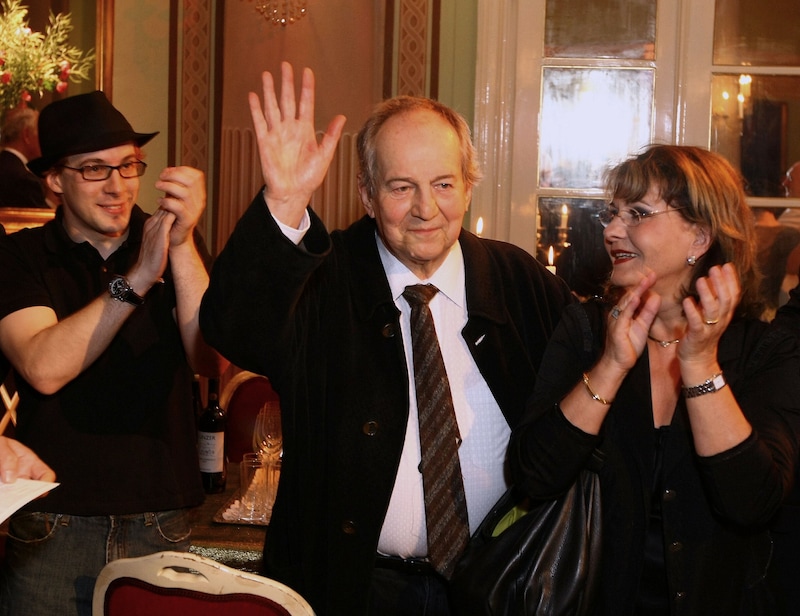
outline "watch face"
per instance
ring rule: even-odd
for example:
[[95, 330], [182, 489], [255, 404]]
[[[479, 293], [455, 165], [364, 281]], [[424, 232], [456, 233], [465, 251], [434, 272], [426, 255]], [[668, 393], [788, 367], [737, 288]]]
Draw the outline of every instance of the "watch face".
[[121, 277], [117, 277], [112, 280], [109, 285], [109, 289], [111, 296], [115, 298], [119, 298], [123, 297], [126, 293], [130, 291], [131, 289], [125, 279]]
[[117, 276], [110, 281], [109, 286], [109, 293], [112, 298], [120, 301], [129, 303], [138, 306], [144, 304], [144, 298], [136, 294], [126, 279], [122, 276]]

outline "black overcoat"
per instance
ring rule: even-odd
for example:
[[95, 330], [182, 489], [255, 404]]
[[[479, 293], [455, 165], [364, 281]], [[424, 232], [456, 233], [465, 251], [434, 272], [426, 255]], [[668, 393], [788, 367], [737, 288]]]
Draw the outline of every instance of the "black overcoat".
[[[265, 574], [285, 582], [306, 596], [319, 614], [360, 614], [366, 611], [368, 589], [380, 531], [387, 510], [402, 449], [408, 416], [408, 378], [397, 310], [377, 251], [375, 222], [366, 216], [344, 231], [329, 233], [310, 209], [311, 227], [299, 247], [282, 234], [259, 194], [243, 216], [213, 267], [210, 285], [201, 307], [201, 328], [208, 341], [239, 367], [269, 376], [281, 399], [284, 427], [284, 457], [280, 487], [265, 545]], [[460, 240], [465, 263], [468, 322], [463, 332], [477, 364], [511, 427], [518, 421], [531, 392], [547, 339], [554, 329], [564, 306], [573, 300], [567, 286], [524, 251], [509, 244], [482, 239], [462, 229]]]

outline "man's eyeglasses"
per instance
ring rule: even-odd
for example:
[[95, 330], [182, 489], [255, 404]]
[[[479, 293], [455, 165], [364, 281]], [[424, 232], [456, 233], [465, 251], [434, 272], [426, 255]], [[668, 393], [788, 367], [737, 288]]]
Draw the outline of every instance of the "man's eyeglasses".
[[607, 227], [617, 216], [626, 227], [636, 227], [644, 220], [671, 210], [679, 210], [685, 208], [669, 208], [664, 210], [651, 212], [641, 211], [631, 208], [626, 208], [620, 209], [613, 206], [608, 206], [607, 209], [598, 212], [597, 217], [603, 227]]
[[143, 161], [130, 161], [117, 166], [103, 165], [96, 164], [83, 166], [78, 168], [62, 165], [60, 167], [80, 172], [84, 180], [91, 181], [100, 181], [107, 180], [111, 175], [114, 170], [117, 170], [122, 178], [128, 179], [143, 176], [147, 166]]

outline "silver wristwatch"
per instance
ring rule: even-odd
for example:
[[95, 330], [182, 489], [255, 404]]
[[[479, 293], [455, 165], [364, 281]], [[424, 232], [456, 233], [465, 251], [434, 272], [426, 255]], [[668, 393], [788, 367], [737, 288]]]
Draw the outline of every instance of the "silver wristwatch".
[[682, 387], [683, 394], [687, 398], [692, 398], [715, 392], [728, 385], [722, 373], [721, 372], [714, 375], [704, 382], [698, 385], [690, 387]]

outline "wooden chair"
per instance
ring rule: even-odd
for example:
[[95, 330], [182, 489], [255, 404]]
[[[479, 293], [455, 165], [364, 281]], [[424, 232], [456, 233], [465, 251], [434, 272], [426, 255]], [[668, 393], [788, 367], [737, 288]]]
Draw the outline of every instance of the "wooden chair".
[[225, 438], [226, 453], [229, 461], [239, 463], [244, 453], [253, 452], [253, 432], [255, 421], [259, 411], [265, 403], [272, 401], [279, 402], [279, 397], [272, 387], [267, 377], [247, 371], [242, 371], [234, 376], [225, 386], [220, 396], [220, 406], [227, 411], [227, 420]]
[[[13, 380], [9, 371], [6, 377], [0, 384], [0, 398], [3, 404], [3, 413], [0, 419], [0, 435], [13, 435], [13, 428], [16, 424], [16, 409], [19, 402], [19, 397], [18, 393], [13, 385]], [[0, 356], [0, 364], [5, 360]], [[0, 373], [4, 370], [0, 365]], [[5, 434], [10, 430], [12, 434]]]
[[196, 616], [314, 616], [312, 608], [297, 592], [275, 580], [230, 568], [210, 559], [190, 553], [176, 552], [160, 552], [149, 556], [115, 560], [105, 566], [98, 577], [93, 596], [92, 616], [174, 616], [184, 614]]

